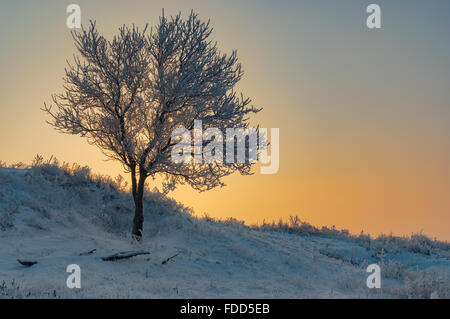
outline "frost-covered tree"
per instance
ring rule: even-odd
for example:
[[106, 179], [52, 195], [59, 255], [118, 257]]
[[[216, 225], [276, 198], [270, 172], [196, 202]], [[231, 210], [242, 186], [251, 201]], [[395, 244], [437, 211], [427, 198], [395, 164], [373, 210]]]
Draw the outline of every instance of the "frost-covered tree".
[[[175, 128], [184, 127], [191, 133], [194, 129], [194, 121], [202, 120], [203, 129], [216, 128], [224, 132], [227, 127], [248, 128], [248, 115], [260, 111], [249, 104], [249, 99], [235, 93], [233, 88], [242, 77], [243, 73], [234, 50], [230, 55], [221, 53], [210, 39], [212, 30], [208, 22], [202, 22], [193, 11], [185, 20], [179, 15], [169, 18], [161, 17], [158, 24], [150, 30], [123, 26], [112, 40], [108, 40], [98, 33], [95, 22], [90, 21], [90, 27], [71, 32], [78, 52], [65, 69], [64, 93], [52, 95], [54, 107], [45, 104], [43, 110], [52, 117], [48, 123], [59, 131], [86, 137], [88, 142], [99, 147], [108, 158], [120, 161], [131, 176], [135, 213], [132, 233], [137, 239], [141, 239], [143, 228], [143, 196], [146, 179], [150, 176], [162, 175], [165, 190], [173, 189], [177, 183], [187, 183], [199, 191], [208, 190], [217, 186], [223, 186], [221, 178], [237, 171], [245, 175], [250, 173], [252, 162], [237, 163], [205, 162], [174, 162], [171, 158], [171, 152], [177, 141], [171, 136]], [[192, 154], [197, 151], [192, 147]]]

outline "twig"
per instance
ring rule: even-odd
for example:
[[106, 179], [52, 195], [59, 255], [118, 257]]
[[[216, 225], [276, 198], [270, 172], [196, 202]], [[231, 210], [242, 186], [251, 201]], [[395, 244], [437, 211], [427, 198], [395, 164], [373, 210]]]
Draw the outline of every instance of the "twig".
[[179, 253], [178, 253], [174, 255], [166, 259], [167, 260], [162, 261], [162, 264], [166, 264], [168, 262], [172, 259], [179, 255]]
[[121, 259], [125, 259], [140, 255], [145, 255], [150, 254], [150, 252], [144, 251], [130, 251], [126, 252], [120, 252], [109, 256], [103, 257], [102, 258], [103, 261], [113, 261]]
[[83, 256], [93, 254], [96, 250], [97, 249], [92, 249], [92, 250], [87, 252], [81, 253], [78, 255]]
[[34, 266], [32, 265], [37, 264], [37, 261], [33, 261], [25, 260], [17, 259], [18, 262], [24, 266], [29, 267]]

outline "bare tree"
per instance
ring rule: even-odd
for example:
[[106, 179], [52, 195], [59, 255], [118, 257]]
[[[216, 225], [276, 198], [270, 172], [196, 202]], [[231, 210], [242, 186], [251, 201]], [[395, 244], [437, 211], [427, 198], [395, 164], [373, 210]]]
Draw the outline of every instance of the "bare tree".
[[260, 111], [249, 104], [249, 99], [235, 93], [233, 88], [243, 75], [235, 50], [230, 55], [222, 54], [210, 39], [212, 30], [208, 22], [201, 22], [192, 11], [185, 21], [179, 15], [169, 18], [161, 17], [157, 26], [147, 33], [147, 26], [141, 31], [136, 26], [119, 28], [119, 32], [110, 42], [98, 33], [95, 22], [90, 22], [89, 28], [71, 32], [79, 53], [65, 70], [64, 93], [51, 96], [56, 109], [45, 104], [43, 110], [52, 117], [48, 123], [61, 132], [86, 137], [89, 143], [98, 146], [108, 158], [120, 161], [131, 176], [135, 213], [132, 233], [137, 239], [141, 239], [143, 228], [143, 196], [146, 178], [158, 174], [163, 175], [165, 189], [173, 189], [177, 183], [187, 183], [199, 191], [208, 190], [217, 186], [223, 186], [221, 178], [237, 171], [244, 175], [251, 174], [251, 163], [247, 161], [243, 163], [203, 163], [189, 162], [175, 163], [171, 158], [171, 151], [177, 143], [172, 136], [173, 130], [181, 126], [192, 132], [195, 120], [202, 120], [203, 128], [215, 127], [223, 131], [228, 127], [248, 128], [248, 114]]

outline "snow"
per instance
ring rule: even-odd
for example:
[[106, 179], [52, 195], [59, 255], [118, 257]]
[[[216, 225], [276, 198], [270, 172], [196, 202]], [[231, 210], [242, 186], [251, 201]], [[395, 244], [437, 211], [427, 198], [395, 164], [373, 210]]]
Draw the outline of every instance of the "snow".
[[[131, 194], [119, 189], [110, 179], [87, 174], [81, 167], [42, 165], [37, 167], [17, 169], [0, 167], [0, 298], [253, 298], [450, 298], [450, 244], [431, 240], [421, 235], [409, 239], [386, 236], [375, 239], [368, 236], [353, 236], [343, 232], [313, 229], [307, 225], [266, 225], [262, 227], [249, 227], [235, 220], [219, 221], [208, 217], [196, 219], [190, 210], [158, 193], [145, 193], [145, 226], [143, 243], [135, 243], [129, 235], [133, 215]], [[382, 267], [382, 289], [366, 288], [366, 266], [376, 262]], [[78, 264], [81, 269], [81, 289], [69, 289], [65, 283], [70, 274], [65, 271], [69, 264]], [[116, 261], [102, 261], [102, 257], [129, 250], [146, 250], [151, 254]], [[30, 267], [21, 266], [16, 259], [37, 260], [37, 264]], [[95, 249], [91, 255], [80, 255]], [[177, 254], [170, 262], [162, 262]]]

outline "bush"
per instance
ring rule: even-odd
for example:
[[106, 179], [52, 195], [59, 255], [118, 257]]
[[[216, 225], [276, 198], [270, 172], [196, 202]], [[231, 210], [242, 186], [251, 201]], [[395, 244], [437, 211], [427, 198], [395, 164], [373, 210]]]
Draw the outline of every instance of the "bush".
[[395, 279], [402, 280], [406, 277], [406, 272], [405, 268], [403, 264], [397, 261], [390, 260], [386, 262], [384, 262], [380, 265], [381, 269], [382, 276], [386, 278], [390, 278]]
[[441, 298], [446, 299], [450, 298], [450, 275], [443, 270], [441, 270], [435, 267], [429, 267], [431, 268], [421, 271], [415, 272], [412, 278], [406, 278], [404, 285], [399, 288], [396, 292], [397, 296], [401, 298], [416, 299]]
[[0, 211], [0, 230], [4, 231], [5, 230], [9, 228], [13, 227], [13, 217], [11, 213], [11, 212]]

